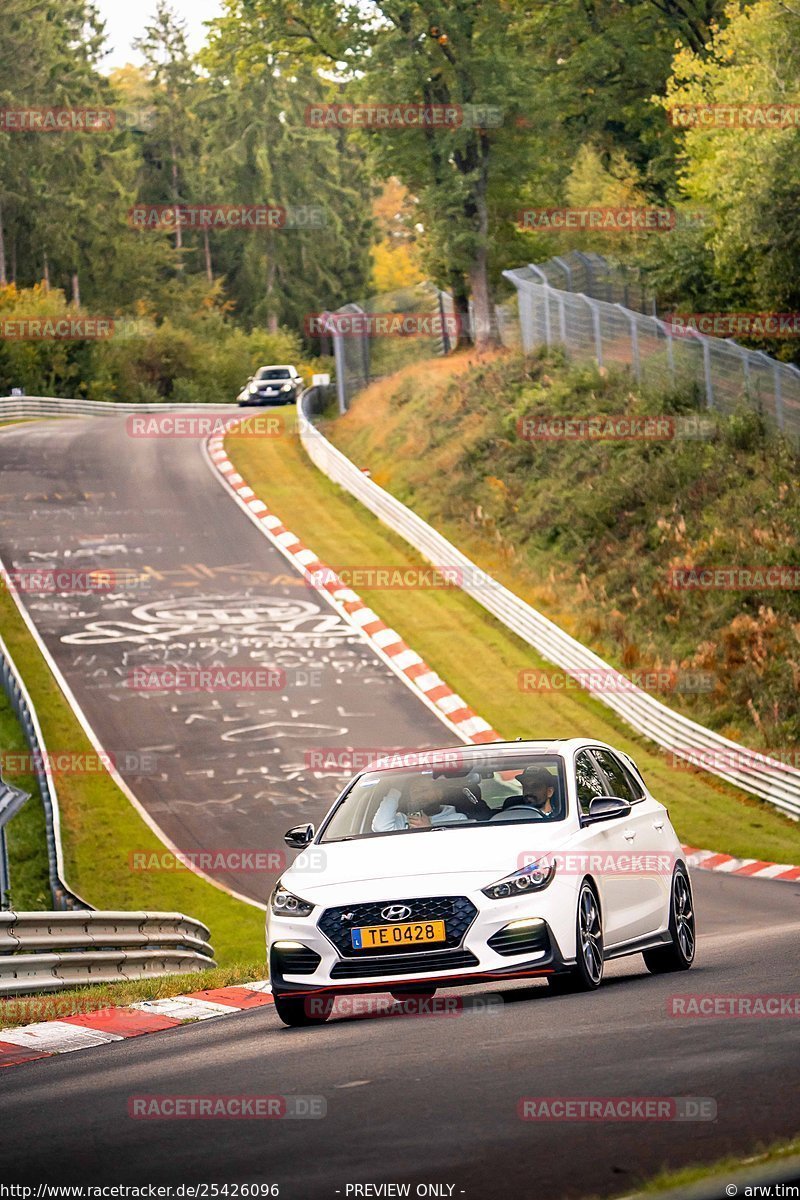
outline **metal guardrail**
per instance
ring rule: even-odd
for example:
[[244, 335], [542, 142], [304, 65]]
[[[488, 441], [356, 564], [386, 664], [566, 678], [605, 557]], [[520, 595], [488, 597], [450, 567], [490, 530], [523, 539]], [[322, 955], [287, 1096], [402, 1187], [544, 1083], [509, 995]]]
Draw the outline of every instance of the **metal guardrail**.
[[208, 928], [200, 922], [178, 913], [116, 912], [0, 912], [0, 995], [22, 994], [33, 991], [50, 991], [92, 983], [103, 983], [204, 970], [215, 966]]
[[60, 815], [56, 789], [44, 740], [36, 713], [22, 678], [6, 645], [0, 636], [0, 683], [19, 721], [33, 760], [33, 772], [36, 777], [45, 815], [49, 882], [54, 906], [60, 910], [78, 909], [87, 911], [91, 906], [69, 887], [64, 878], [64, 869], [60, 833]]
[[226, 404], [193, 405], [182, 403], [123, 403], [49, 397], [23, 397], [0, 397], [0, 421], [30, 417], [45, 416], [112, 416], [197, 410], [210, 413], [236, 411], [237, 406], [234, 402]]
[[[733, 742], [687, 718], [635, 686], [609, 664], [486, 573], [410, 509], [372, 481], [312, 425], [313, 389], [307, 390], [298, 400], [300, 439], [312, 462], [329, 478], [359, 500], [387, 526], [401, 536], [428, 561], [440, 567], [453, 568], [461, 589], [504, 625], [532, 647], [548, 661], [590, 683], [591, 672], [602, 672], [603, 688], [590, 693], [625, 720], [627, 724], [669, 752], [770, 803], [795, 818], [800, 817], [800, 770]], [[609, 680], [619, 680], [619, 691], [607, 691]]]

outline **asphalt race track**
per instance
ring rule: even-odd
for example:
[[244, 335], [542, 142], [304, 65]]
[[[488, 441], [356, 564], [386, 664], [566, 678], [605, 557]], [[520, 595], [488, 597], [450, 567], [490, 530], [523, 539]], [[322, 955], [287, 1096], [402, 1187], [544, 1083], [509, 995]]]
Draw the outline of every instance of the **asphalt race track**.
[[[328, 1025], [308, 1030], [284, 1030], [271, 1007], [9, 1068], [0, 1074], [0, 1183], [112, 1184], [275, 1183], [287, 1200], [346, 1197], [348, 1184], [432, 1184], [444, 1189], [432, 1195], [481, 1198], [623, 1195], [662, 1167], [711, 1160], [796, 1134], [800, 1081], [800, 1032], [796, 1018], [714, 1019], [675, 1017], [669, 1010], [674, 995], [796, 994], [800, 956], [800, 885], [694, 873], [700, 939], [697, 964], [688, 974], [653, 977], [638, 957], [611, 963], [599, 993], [553, 998], [543, 982], [439, 993], [476, 1004], [445, 1016], [355, 1016], [338, 1007]], [[156, 770], [120, 768], [159, 825], [181, 848], [232, 846], [280, 847], [286, 825], [319, 814], [335, 791], [337, 778], [307, 772], [304, 755], [311, 747], [428, 745], [452, 740], [442, 725], [300, 581], [213, 479], [195, 441], [130, 439], [123, 421], [107, 419], [21, 426], [0, 436], [3, 488], [0, 551], [8, 566], [134, 567], [144, 580], [134, 594], [27, 597], [28, 609], [106, 748], [155, 755]], [[144, 694], [126, 686], [127, 673], [138, 664], [264, 662], [286, 668], [290, 686], [278, 693]], [[132, 1096], [313, 1096], [326, 1114], [314, 1119], [238, 1120], [137, 1120], [128, 1115]], [[525, 1121], [517, 1114], [521, 1098], [693, 1097], [709, 1120], [615, 1121]], [[262, 900], [265, 880], [236, 875], [229, 882]]]
[[[0, 435], [0, 555], [9, 571], [61, 569], [76, 572], [82, 594], [26, 594], [26, 607], [102, 744], [149, 813], [180, 851], [259, 852], [261, 863], [279, 861], [278, 870], [211, 871], [242, 894], [263, 902], [287, 854], [282, 835], [290, 825], [321, 817], [352, 770], [332, 774], [314, 769], [308, 754], [328, 748], [388, 749], [452, 744], [457, 739], [269, 543], [212, 475], [197, 438], [130, 437], [126, 417], [40, 422], [11, 427]], [[215, 666], [275, 667], [286, 683], [277, 690], [184, 692], [134, 689], [136, 668]], [[83, 578], [90, 569], [103, 569], [126, 581], [123, 587], [87, 593]], [[50, 755], [72, 748], [48, 746]]]
[[[451, 1195], [477, 1199], [623, 1194], [667, 1162], [673, 1167], [734, 1153], [743, 1156], [758, 1143], [795, 1135], [800, 1084], [800, 1035], [797, 1019], [689, 1019], [670, 1016], [667, 1005], [672, 995], [796, 992], [800, 927], [800, 886], [696, 873], [694, 879], [701, 935], [696, 967], [677, 976], [649, 976], [638, 957], [609, 964], [602, 989], [588, 996], [551, 998], [544, 983], [508, 986], [485, 1010], [447, 1016], [333, 1017], [327, 1025], [309, 1030], [284, 1030], [271, 1007], [8, 1069], [0, 1081], [0, 1179], [7, 1183], [277, 1183], [286, 1200], [345, 1197], [347, 1184], [401, 1182], [455, 1185]], [[706, 1097], [717, 1105], [716, 1121], [640, 1123], [528, 1122], [516, 1115], [520, 1097]], [[235, 1120], [137, 1120], [127, 1116], [130, 1096], [175, 1095], [322, 1096], [328, 1113], [319, 1119]], [[471, 997], [487, 996], [487, 987], [470, 990]]]

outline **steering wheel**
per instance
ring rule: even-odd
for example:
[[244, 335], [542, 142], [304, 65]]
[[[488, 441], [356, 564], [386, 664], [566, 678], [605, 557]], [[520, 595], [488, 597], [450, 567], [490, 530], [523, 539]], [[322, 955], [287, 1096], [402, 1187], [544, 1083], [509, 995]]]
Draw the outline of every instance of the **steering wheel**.
[[523, 804], [512, 805], [502, 809], [491, 818], [493, 820], [502, 814], [504, 816], [509, 813], [524, 811], [528, 814], [535, 815], [535, 819], [540, 820], [545, 820], [544, 815], [537, 809], [532, 806]]

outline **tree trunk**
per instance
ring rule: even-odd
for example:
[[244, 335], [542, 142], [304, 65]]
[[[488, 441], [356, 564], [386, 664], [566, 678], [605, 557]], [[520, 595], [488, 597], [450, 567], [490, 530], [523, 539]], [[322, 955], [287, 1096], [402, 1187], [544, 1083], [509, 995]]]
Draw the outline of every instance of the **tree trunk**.
[[[170, 150], [173, 201], [177, 209], [179, 202], [177, 150], [174, 143], [171, 143]], [[182, 226], [180, 222], [179, 215], [176, 210], [175, 247], [179, 254], [177, 269], [183, 271], [183, 262], [181, 252], [183, 243], [182, 240]]]
[[45, 251], [43, 258], [43, 284], [46, 291], [50, 290], [49, 260]]
[[0, 204], [0, 286], [5, 287], [8, 282], [7, 277], [5, 243], [2, 206]]
[[277, 315], [272, 307], [272, 300], [276, 270], [276, 264], [274, 258], [268, 259], [267, 274], [267, 285], [266, 292], [268, 304], [268, 310], [267, 325], [269, 333], [276, 333], [278, 330], [278, 322]]
[[488, 239], [489, 225], [487, 200], [488, 178], [488, 142], [481, 136], [480, 143], [480, 172], [474, 195], [474, 216], [478, 240], [477, 249], [469, 273], [472, 301], [472, 335], [475, 346], [480, 350], [500, 345], [488, 276]]
[[488, 252], [485, 243], [478, 250], [469, 272], [472, 300], [472, 321], [471, 325], [473, 340], [476, 347], [482, 349], [499, 344], [488, 282]]
[[71, 280], [72, 296], [72, 302], [76, 308], [80, 307], [80, 294], [79, 275], [77, 270], [72, 272]]
[[17, 275], [17, 256], [16, 239], [14, 235], [12, 235], [10, 255], [11, 281], [12, 283], [16, 283]]
[[451, 347], [461, 349], [468, 347], [471, 343], [469, 325], [470, 320], [469, 307], [469, 292], [465, 278], [461, 272], [455, 270], [450, 272], [449, 285], [453, 301], [454, 315], [456, 319], [456, 335], [450, 339]]
[[207, 280], [209, 284], [213, 284], [213, 274], [209, 235], [208, 229], [204, 224], [203, 229], [204, 257]]

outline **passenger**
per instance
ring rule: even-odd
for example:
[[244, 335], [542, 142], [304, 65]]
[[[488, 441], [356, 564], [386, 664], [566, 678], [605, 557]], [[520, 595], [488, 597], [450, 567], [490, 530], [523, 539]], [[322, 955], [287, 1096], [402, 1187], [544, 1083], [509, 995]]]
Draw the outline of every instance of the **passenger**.
[[433, 780], [426, 776], [414, 776], [409, 782], [406, 789], [408, 815], [397, 810], [404, 795], [400, 788], [394, 787], [389, 790], [376, 811], [372, 823], [372, 832], [388, 832], [392, 830], [415, 829], [467, 821], [467, 817], [457, 811], [452, 804], [442, 804], [438, 786]]

